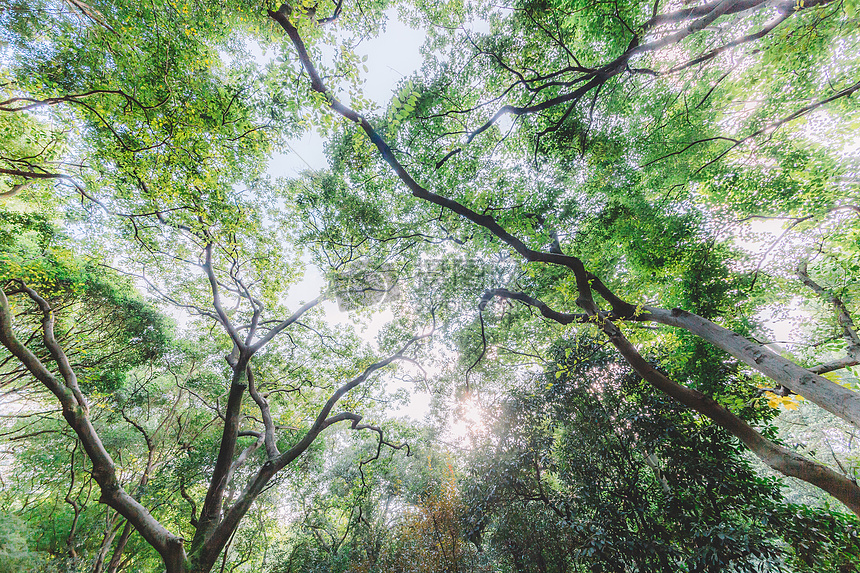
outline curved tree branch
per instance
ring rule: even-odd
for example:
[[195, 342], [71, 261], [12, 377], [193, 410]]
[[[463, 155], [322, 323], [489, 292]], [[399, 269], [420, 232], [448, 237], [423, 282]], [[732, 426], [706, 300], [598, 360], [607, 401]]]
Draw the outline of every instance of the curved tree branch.
[[[509, 232], [490, 216], [478, 213], [461, 203], [434, 193], [420, 185], [399, 161], [390, 148], [367, 119], [339, 101], [326, 86], [311, 60], [301, 37], [289, 18], [289, 7], [285, 4], [276, 12], [269, 11], [269, 16], [284, 29], [296, 49], [303, 66], [310, 78], [312, 89], [324, 96], [333, 111], [361, 127], [385, 161], [415, 197], [443, 207], [479, 225], [507, 244], [528, 261], [561, 265], [571, 270], [576, 280], [578, 292], [577, 305], [598, 321], [611, 341], [640, 374], [661, 390], [710, 417], [734, 433], [761, 458], [787, 475], [798, 475], [838, 497], [860, 515], [860, 490], [839, 475], [809, 462], [753, 433], [749, 434], [745, 422], [715, 403], [711, 404], [702, 396], [688, 393], [693, 392], [649, 371], [646, 363], [611, 321], [603, 318], [591, 294], [592, 286], [626, 318], [649, 320], [683, 328], [715, 345], [771, 378], [822, 407], [860, 427], [860, 396], [779, 356], [731, 331], [691, 313], [677, 309], [671, 312], [656, 308], [642, 307], [643, 313], [630, 312], [636, 308], [621, 300], [585, 269], [581, 259], [563, 254], [533, 250]], [[738, 5], [737, 0], [720, 0], [709, 13], [680, 31], [644, 45], [632, 47], [616, 61], [601, 69], [601, 73], [619, 73], [612, 66], [620, 62], [624, 64], [635, 54], [657, 49], [703, 28], [720, 16]], [[554, 311], [546, 309], [552, 316]]]
[[363, 372], [337, 389], [321, 409], [311, 427], [295, 445], [273, 460], [266, 461], [216, 526], [211, 528], [211, 533], [205, 536], [199, 545], [193, 546], [191, 560], [199, 565], [204, 570], [208, 570], [223, 548], [254, 501], [275, 474], [303, 454], [325, 429], [338, 422], [350, 420], [357, 425], [356, 414], [343, 413], [330, 416], [332, 409], [345, 394], [368, 379], [370, 375], [397, 360], [409, 359], [404, 354], [411, 346], [431, 334], [425, 334], [411, 339], [394, 354], [365, 368]]
[[[769, 440], [759, 433], [745, 421], [703, 393], [674, 382], [647, 362], [611, 320], [599, 317], [598, 324], [611, 342], [638, 374], [651, 385], [685, 405], [706, 416], [736, 437], [768, 466], [786, 475], [799, 478], [826, 491], [841, 501], [854, 512], [860, 516], [860, 487], [850, 479]], [[563, 324], [568, 324], [570, 316], [550, 309], [545, 303], [521, 293], [512, 293], [503, 289], [496, 289], [495, 294], [512, 298], [541, 309], [542, 314]]]
[[4, 290], [0, 287], [0, 343], [25, 366], [32, 376], [54, 394], [61, 404], [64, 418], [76, 434], [93, 466], [92, 474], [101, 491], [100, 502], [109, 505], [129, 521], [161, 556], [169, 573], [182, 571], [185, 559], [183, 540], [170, 532], [160, 523], [138, 502], [122, 488], [117, 479], [114, 462], [104, 446], [88, 415], [85, 402], [80, 401], [74, 372], [69, 368], [67, 358], [53, 337], [53, 311], [47, 303], [26, 285], [21, 286], [36, 301], [43, 315], [43, 340], [49, 348], [66, 383], [60, 382], [34, 354], [16, 338], [13, 329], [13, 315]]

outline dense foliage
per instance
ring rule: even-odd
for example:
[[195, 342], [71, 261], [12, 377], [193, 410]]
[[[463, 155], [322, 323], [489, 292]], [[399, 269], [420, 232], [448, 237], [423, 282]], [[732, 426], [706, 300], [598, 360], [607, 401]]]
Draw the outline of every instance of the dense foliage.
[[[860, 461], [854, 441], [860, 422], [860, 338], [855, 323], [860, 275], [860, 81], [860, 18], [855, 0], [667, 2], [558, 0], [415, 2], [301, 0], [295, 3], [71, 0], [0, 3], [0, 505], [0, 569], [12, 571], [375, 571], [855, 571], [860, 569]], [[366, 95], [362, 77], [376, 61], [357, 55], [362, 42], [380, 36], [395, 13], [425, 35], [422, 68], [395, 86], [384, 108]], [[324, 138], [329, 167], [286, 179], [275, 172], [279, 151], [312, 129]], [[422, 423], [398, 417], [397, 406], [419, 391], [432, 395], [431, 411]], [[333, 299], [355, 324], [391, 317], [373, 341], [334, 320]], [[774, 323], [791, 325], [790, 339], [775, 338]]]

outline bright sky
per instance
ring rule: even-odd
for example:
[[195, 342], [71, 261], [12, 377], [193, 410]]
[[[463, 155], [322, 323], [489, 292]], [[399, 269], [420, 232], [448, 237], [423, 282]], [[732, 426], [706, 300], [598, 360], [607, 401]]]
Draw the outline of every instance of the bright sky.
[[[410, 75], [420, 68], [423, 60], [419, 50], [425, 39], [424, 31], [411, 29], [397, 18], [396, 11], [388, 11], [388, 21], [385, 32], [372, 39], [361, 42], [354, 50], [359, 57], [368, 56], [366, 63], [369, 71], [361, 75], [365, 80], [364, 95], [384, 109], [387, 105], [400, 80]], [[323, 152], [323, 141], [315, 131], [310, 131], [303, 138], [289, 142], [289, 149], [273, 159], [270, 171], [273, 175], [293, 177], [308, 169], [321, 169], [327, 167], [327, 160]]]

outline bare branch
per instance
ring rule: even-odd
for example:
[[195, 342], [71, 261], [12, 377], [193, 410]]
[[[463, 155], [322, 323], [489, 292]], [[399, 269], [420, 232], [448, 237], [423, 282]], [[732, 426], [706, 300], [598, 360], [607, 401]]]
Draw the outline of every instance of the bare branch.
[[830, 292], [811, 279], [808, 273], [808, 263], [805, 259], [798, 263], [797, 273], [803, 283], [815, 292], [823, 299], [832, 305], [836, 314], [837, 321], [842, 328], [843, 336], [848, 343], [850, 352], [860, 351], [860, 337], [858, 337], [857, 329], [847, 308], [841, 298]]
[[226, 313], [222, 305], [221, 301], [218, 281], [215, 275], [212, 263], [212, 255], [213, 243], [210, 242], [205, 246], [204, 251], [205, 261], [202, 266], [207, 276], [212, 294], [213, 300], [213, 304], [220, 322], [236, 346], [240, 349], [246, 348], [244, 342], [233, 325]]
[[584, 313], [569, 314], [556, 311], [552, 309], [545, 303], [524, 293], [511, 291], [503, 288], [498, 288], [485, 291], [480, 300], [479, 307], [482, 311], [490, 301], [496, 296], [518, 301], [524, 304], [537, 308], [543, 316], [560, 324], [593, 322], [593, 318], [589, 315]]
[[249, 347], [250, 353], [255, 353], [277, 335], [286, 328], [297, 321], [302, 315], [326, 299], [325, 295], [316, 298], [303, 305], [289, 317], [279, 323], [270, 330], [256, 342]]

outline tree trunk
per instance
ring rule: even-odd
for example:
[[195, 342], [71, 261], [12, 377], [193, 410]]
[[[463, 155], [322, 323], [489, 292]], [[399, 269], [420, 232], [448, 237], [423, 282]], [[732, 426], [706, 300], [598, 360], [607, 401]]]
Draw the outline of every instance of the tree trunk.
[[860, 427], [860, 394], [837, 384], [798, 365], [776, 354], [769, 349], [753, 342], [700, 316], [678, 309], [668, 310], [644, 306], [645, 314], [640, 318], [687, 330], [726, 352], [781, 385], [852, 424], [856, 427]]
[[642, 357], [630, 342], [613, 323], [607, 320], [602, 328], [614, 346], [642, 378], [658, 389], [685, 405], [706, 416], [735, 436], [768, 466], [785, 475], [801, 479], [827, 492], [847, 506], [852, 511], [860, 517], [860, 487], [848, 478], [804, 457], [765, 438], [742, 419], [703, 393], [674, 382], [657, 370]]

